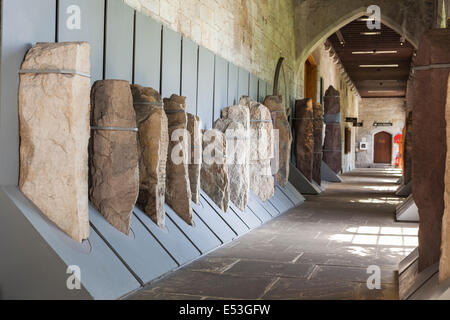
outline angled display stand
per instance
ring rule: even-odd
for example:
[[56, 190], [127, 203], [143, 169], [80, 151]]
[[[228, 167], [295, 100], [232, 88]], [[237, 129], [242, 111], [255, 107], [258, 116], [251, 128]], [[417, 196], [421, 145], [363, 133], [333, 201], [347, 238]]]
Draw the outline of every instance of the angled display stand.
[[321, 176], [322, 180], [329, 182], [342, 183], [342, 178], [337, 175], [324, 161], [322, 161], [321, 170]]
[[308, 195], [317, 195], [321, 193], [322, 191], [320, 187], [315, 183], [311, 182], [307, 179], [305, 177], [294, 165], [290, 164], [289, 177], [289, 181], [300, 193]]
[[398, 196], [407, 197], [411, 195], [412, 193], [412, 181], [407, 184], [408, 185], [403, 185], [399, 187], [395, 194]]
[[410, 195], [403, 203], [397, 206], [396, 211], [396, 221], [401, 222], [419, 222], [419, 218], [418, 209], [414, 201], [413, 196], [414, 195]]

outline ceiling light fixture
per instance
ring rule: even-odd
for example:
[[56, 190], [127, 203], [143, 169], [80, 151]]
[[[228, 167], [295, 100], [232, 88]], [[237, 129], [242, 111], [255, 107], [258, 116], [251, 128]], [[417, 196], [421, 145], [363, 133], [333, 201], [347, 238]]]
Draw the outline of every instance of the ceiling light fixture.
[[359, 65], [360, 68], [397, 68], [400, 66], [397, 64], [387, 64], [383, 65]]
[[354, 51], [351, 53], [355, 55], [360, 54], [396, 54], [399, 52], [395, 50], [390, 50], [380, 51], [374, 50], [372, 51]]
[[399, 91], [391, 90], [369, 90], [368, 93], [396, 93]]
[[359, 33], [362, 35], [366, 35], [370, 36], [375, 35], [381, 35], [381, 32], [377, 31], [379, 32], [363, 32]]
[[364, 21], [365, 22], [369, 21], [373, 21], [376, 19], [374, 18], [361, 18], [357, 20], [360, 21]]
[[340, 30], [336, 32], [336, 34], [339, 40], [341, 45], [344, 46], [345, 44], [345, 40]]

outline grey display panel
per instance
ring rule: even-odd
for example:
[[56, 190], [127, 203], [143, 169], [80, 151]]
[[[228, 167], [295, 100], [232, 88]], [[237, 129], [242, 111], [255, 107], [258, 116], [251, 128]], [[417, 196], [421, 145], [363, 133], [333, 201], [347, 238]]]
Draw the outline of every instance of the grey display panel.
[[249, 72], [241, 68], [239, 68], [238, 71], [238, 99], [239, 99], [243, 96], [249, 96], [249, 76], [250, 76]]
[[133, 53], [134, 31], [134, 10], [130, 7], [120, 0], [106, 0], [106, 11], [105, 62], [104, 79], [111, 79], [126, 80], [132, 83], [133, 73]]
[[252, 210], [251, 210], [247, 207], [245, 211], [246, 212], [243, 212], [239, 209], [232, 203], [230, 203], [230, 207], [229, 211], [231, 211], [235, 213], [250, 229], [254, 229], [262, 224], [262, 221], [254, 214]]
[[201, 116], [203, 129], [211, 129], [213, 125], [214, 86], [214, 54], [210, 51], [200, 46], [199, 52], [198, 83], [198, 94], [197, 115]]
[[263, 103], [267, 95], [267, 86], [266, 82], [260, 79], [259, 78], [258, 85], [259, 86], [258, 93], [258, 101], [262, 103]]
[[146, 87], [150, 87], [156, 90], [160, 90], [161, 55], [161, 42], [162, 26], [158, 23], [142, 14], [137, 11], [136, 16], [135, 45], [134, 70], [134, 83]]
[[214, 121], [220, 118], [221, 114], [221, 110], [229, 105], [228, 102], [228, 62], [224, 59], [216, 55], [215, 60], [215, 78], [214, 85], [215, 83], [214, 94]]
[[198, 52], [199, 48], [197, 44], [186, 38], [182, 38], [182, 60], [181, 83], [181, 95], [186, 97], [187, 111], [192, 114], [197, 115], [197, 87], [198, 65]]
[[253, 100], [258, 101], [258, 79], [255, 75], [251, 74], [250, 73], [249, 90], [249, 95]]
[[160, 93], [163, 98], [169, 98], [173, 94], [180, 94], [181, 61], [181, 36], [180, 34], [165, 27], [163, 27], [162, 37], [162, 54], [161, 89]]
[[229, 63], [228, 72], [228, 105], [230, 106], [238, 103], [239, 101], [238, 93], [239, 73], [238, 67], [231, 63]]
[[89, 0], [59, 0], [58, 13], [58, 30], [57, 41], [61, 42], [84, 41], [89, 42], [91, 50], [91, 77], [92, 83], [103, 78], [103, 64], [104, 42], [104, 28], [105, 6], [105, 0], [99, 0], [95, 1]]

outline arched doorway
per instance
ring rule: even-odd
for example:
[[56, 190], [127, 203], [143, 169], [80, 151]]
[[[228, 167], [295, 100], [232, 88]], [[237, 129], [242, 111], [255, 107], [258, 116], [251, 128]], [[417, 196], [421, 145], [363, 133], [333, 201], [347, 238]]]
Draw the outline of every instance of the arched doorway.
[[389, 133], [384, 131], [378, 133], [374, 135], [374, 163], [383, 164], [391, 164], [392, 160], [392, 135]]
[[314, 104], [318, 101], [316, 101], [317, 97], [317, 66], [312, 56], [309, 56], [305, 63], [304, 87], [304, 97], [306, 98], [310, 98], [313, 100], [313, 104]]

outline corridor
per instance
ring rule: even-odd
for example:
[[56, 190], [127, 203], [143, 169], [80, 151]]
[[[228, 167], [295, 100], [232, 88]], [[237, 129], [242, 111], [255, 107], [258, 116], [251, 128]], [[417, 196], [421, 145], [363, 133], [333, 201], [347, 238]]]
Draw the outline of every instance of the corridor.
[[[398, 263], [417, 246], [418, 223], [395, 223], [395, 207], [405, 199], [395, 196], [401, 171], [395, 169], [381, 168], [355, 170], [342, 176], [344, 183], [329, 184], [321, 195], [308, 197], [305, 203], [226, 246], [139, 291], [128, 298], [136, 299], [398, 299], [396, 272]], [[378, 266], [381, 270], [381, 290], [368, 290], [366, 283], [368, 277], [367, 270], [368, 266]]]

